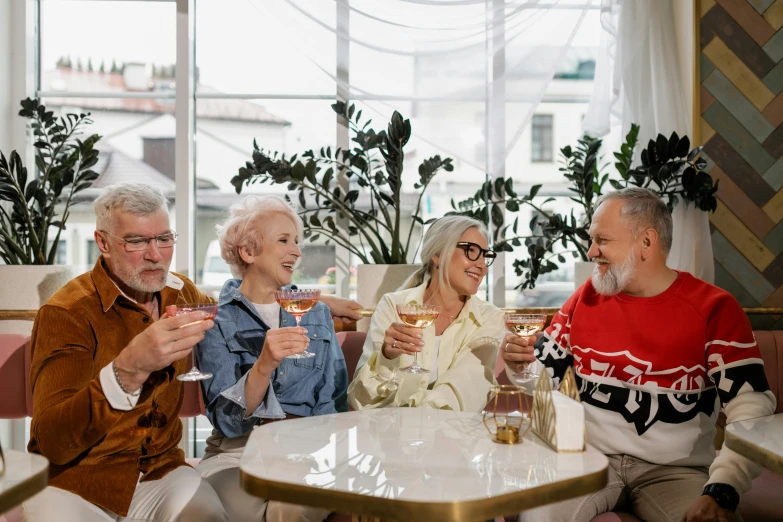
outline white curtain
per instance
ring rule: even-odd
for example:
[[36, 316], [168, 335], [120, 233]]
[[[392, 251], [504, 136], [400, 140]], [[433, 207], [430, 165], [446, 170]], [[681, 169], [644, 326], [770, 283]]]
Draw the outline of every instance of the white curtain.
[[[640, 125], [639, 146], [636, 151], [637, 158], [649, 140], [662, 133], [668, 137], [672, 131], [692, 137], [692, 126], [678, 60], [675, 24], [672, 0], [603, 0], [601, 19], [603, 29], [601, 49], [596, 66], [595, 90], [582, 128], [585, 132], [594, 136], [603, 136], [612, 133], [606, 144], [614, 147], [630, 128], [632, 122]], [[699, 210], [693, 204], [687, 205], [680, 203], [675, 208], [673, 245], [668, 260], [669, 267], [686, 271], [710, 283], [714, 283], [714, 265], [707, 213]]]
[[[264, 25], [285, 33], [289, 41], [280, 43], [295, 48], [313, 64], [368, 116], [375, 118], [379, 123], [389, 119], [394, 109], [411, 119], [414, 130], [409, 149], [418, 158], [439, 154], [454, 157], [461, 173], [472, 176], [498, 173], [509, 157], [520, 153], [519, 141], [547, 87], [558, 72], [577, 70], [578, 63], [594, 58], [591, 50], [573, 45], [575, 36], [598, 0], [350, 0], [344, 4], [351, 14], [347, 28], [336, 23], [333, 14], [335, 3], [324, 0], [247, 0], [256, 8]], [[324, 45], [330, 32], [349, 46], [348, 80], [334, 68], [334, 56]], [[487, 105], [503, 102], [504, 121], [491, 128]], [[502, 136], [505, 147], [486, 148], [492, 134]], [[498, 67], [498, 56], [503, 56], [503, 65]]]

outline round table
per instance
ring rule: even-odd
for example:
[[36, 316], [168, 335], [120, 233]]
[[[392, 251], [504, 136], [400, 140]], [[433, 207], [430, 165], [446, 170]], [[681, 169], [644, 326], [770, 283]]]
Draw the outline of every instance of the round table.
[[730, 423], [725, 428], [725, 442], [727, 447], [772, 471], [783, 474], [783, 413], [769, 416]]
[[3, 450], [6, 465], [5, 472], [0, 478], [0, 514], [6, 512], [44, 489], [47, 485], [49, 464], [47, 459], [40, 455], [11, 450]]
[[337, 512], [395, 520], [477, 521], [514, 513], [534, 507], [598, 491], [606, 485], [608, 461], [604, 455], [589, 446], [585, 452], [557, 453], [530, 432], [521, 444], [505, 445], [492, 442], [478, 414], [419, 408], [387, 408], [288, 420], [259, 426], [250, 436], [240, 463], [241, 484], [246, 491], [262, 498], [326, 508]]

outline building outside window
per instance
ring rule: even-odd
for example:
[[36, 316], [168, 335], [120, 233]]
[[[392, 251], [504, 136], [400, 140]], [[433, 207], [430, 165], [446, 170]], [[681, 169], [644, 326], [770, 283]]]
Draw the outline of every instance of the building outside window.
[[537, 114], [533, 116], [531, 127], [531, 134], [532, 138], [531, 147], [531, 161], [536, 162], [553, 162], [554, 158], [553, 149], [553, 116], [548, 114]]

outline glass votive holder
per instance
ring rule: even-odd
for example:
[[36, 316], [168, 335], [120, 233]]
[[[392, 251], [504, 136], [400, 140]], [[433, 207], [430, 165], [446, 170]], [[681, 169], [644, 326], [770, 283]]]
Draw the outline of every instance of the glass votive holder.
[[483, 422], [494, 442], [505, 444], [514, 444], [522, 442], [524, 436], [529, 430], [531, 426], [529, 414], [530, 407], [529, 400], [522, 387], [513, 385], [496, 385], [491, 388], [490, 399], [483, 413]]

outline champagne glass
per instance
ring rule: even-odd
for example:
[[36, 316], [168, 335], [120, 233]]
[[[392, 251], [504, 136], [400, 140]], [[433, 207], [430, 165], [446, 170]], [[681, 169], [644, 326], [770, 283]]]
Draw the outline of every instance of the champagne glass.
[[[321, 290], [281, 290], [275, 292], [275, 298], [283, 309], [295, 317], [297, 326], [300, 326], [301, 317], [315, 306], [320, 298]], [[305, 350], [304, 352], [287, 356], [286, 358], [291, 358], [296, 359], [314, 357], [315, 353]]]
[[[533, 336], [539, 331], [543, 331], [546, 321], [546, 314], [505, 314], [505, 323], [508, 330], [520, 337]], [[530, 364], [527, 364], [522, 372], [517, 372], [513, 373], [513, 377], [518, 381], [522, 383], [534, 380], [539, 376], [530, 371]]]
[[[169, 316], [176, 316], [194, 312], [204, 312], [210, 315], [203, 320], [214, 319], [217, 313], [218, 308], [217, 304], [190, 303], [188, 304], [166, 306], [166, 311]], [[194, 349], [194, 364], [192, 368], [189, 372], [176, 376], [179, 381], [198, 381], [212, 378], [214, 376], [210, 373], [203, 373], [197, 368]]]
[[[421, 331], [432, 324], [439, 316], [441, 309], [439, 306], [412, 304], [398, 304], [396, 307], [398, 315], [404, 324], [411, 327], [417, 328]], [[400, 369], [400, 371], [415, 374], [430, 373], [429, 371], [418, 364], [418, 352], [414, 352], [414, 362], [409, 366]]]

